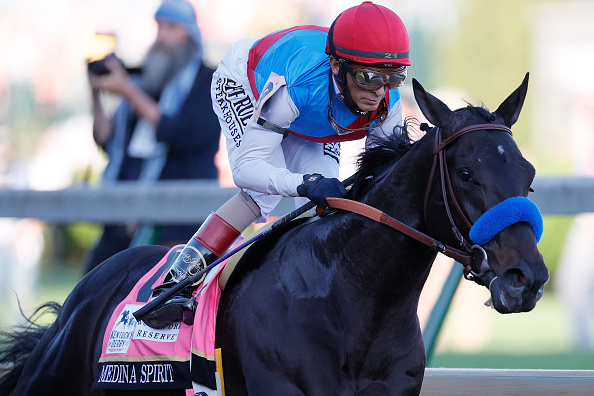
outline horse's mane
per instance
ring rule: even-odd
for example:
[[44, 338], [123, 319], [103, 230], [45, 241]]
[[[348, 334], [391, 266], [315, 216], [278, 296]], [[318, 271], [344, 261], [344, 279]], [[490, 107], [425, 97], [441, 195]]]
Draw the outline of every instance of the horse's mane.
[[411, 125], [415, 125], [419, 123], [414, 117], [407, 117], [404, 121], [403, 126], [396, 127], [393, 134], [383, 137], [368, 137], [372, 147], [359, 154], [357, 161], [357, 171], [353, 185], [349, 193], [349, 198], [357, 200], [360, 200], [365, 192], [383, 176], [387, 170], [397, 163], [414, 145], [411, 132]]

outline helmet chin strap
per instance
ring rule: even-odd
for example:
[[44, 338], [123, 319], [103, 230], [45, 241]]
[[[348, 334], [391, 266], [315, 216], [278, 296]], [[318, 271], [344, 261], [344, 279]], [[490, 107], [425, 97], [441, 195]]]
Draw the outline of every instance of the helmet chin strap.
[[348, 88], [347, 83], [347, 72], [343, 65], [340, 61], [339, 72], [336, 78], [337, 83], [342, 90], [343, 101], [347, 108], [354, 114], [358, 116], [363, 116], [369, 113], [368, 111], [364, 111], [360, 109], [353, 99]]

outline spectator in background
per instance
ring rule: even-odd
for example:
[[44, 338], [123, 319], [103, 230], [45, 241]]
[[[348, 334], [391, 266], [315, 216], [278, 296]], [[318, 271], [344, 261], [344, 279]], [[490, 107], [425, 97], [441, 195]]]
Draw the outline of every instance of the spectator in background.
[[[203, 47], [194, 9], [190, 3], [184, 0], [165, 0], [154, 15], [159, 29], [157, 35], [142, 64], [142, 73], [136, 78], [131, 77], [116, 56], [108, 56], [104, 63], [109, 72], [105, 75], [96, 75], [89, 71], [94, 121], [93, 134], [95, 140], [108, 154], [109, 162], [103, 175], [103, 183], [131, 180], [147, 181], [181, 179], [216, 179], [218, 173], [213, 159], [219, 147], [220, 125], [211, 105], [210, 86], [214, 70], [203, 65]], [[99, 241], [91, 252], [85, 271], [87, 272], [112, 255], [129, 247], [135, 227], [123, 225], [106, 225]], [[188, 241], [199, 225], [161, 227], [157, 243], [170, 246]], [[105, 113], [100, 100], [101, 91], [121, 95], [122, 101], [111, 119]]]

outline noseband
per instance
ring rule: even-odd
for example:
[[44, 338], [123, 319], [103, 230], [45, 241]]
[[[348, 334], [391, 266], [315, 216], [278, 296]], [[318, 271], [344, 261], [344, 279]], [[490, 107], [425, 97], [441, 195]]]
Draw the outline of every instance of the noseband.
[[[454, 194], [450, 177], [448, 171], [445, 152], [446, 147], [463, 135], [470, 132], [481, 130], [499, 130], [504, 131], [512, 135], [511, 129], [504, 125], [496, 124], [476, 124], [461, 129], [454, 133], [445, 140], [443, 138], [443, 130], [439, 127], [437, 127], [433, 152], [433, 159], [432, 166], [425, 193], [424, 202], [424, 218], [426, 227], [428, 227], [428, 200], [432, 184], [438, 165], [441, 183], [441, 188], [445, 209], [454, 235], [459, 242], [461, 247], [468, 253], [472, 254], [473, 258], [469, 264], [463, 263], [465, 266], [464, 273], [465, 279], [477, 281], [485, 275], [491, 268], [488, 262], [487, 252], [478, 244], [471, 245], [464, 237], [455, 224], [449, 205], [450, 200], [462, 220], [469, 230], [472, 228], [472, 224], [462, 210]], [[472, 263], [476, 261], [477, 253], [481, 253], [483, 257], [478, 272], [475, 272], [472, 267]], [[426, 130], [430, 128], [424, 123], [420, 128]]]

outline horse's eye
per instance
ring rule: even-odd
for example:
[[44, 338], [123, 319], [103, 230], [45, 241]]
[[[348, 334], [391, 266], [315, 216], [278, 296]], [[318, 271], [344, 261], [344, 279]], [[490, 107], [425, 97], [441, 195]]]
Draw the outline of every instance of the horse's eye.
[[460, 170], [458, 173], [459, 177], [464, 181], [469, 181], [472, 179], [471, 176], [470, 172], [469, 172], [466, 170]]

